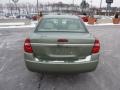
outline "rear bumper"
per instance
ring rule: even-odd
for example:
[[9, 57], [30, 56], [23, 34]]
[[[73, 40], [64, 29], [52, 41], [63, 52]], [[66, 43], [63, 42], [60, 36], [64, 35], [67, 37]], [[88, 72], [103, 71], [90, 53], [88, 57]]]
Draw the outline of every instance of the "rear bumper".
[[95, 70], [98, 64], [98, 60], [86, 62], [81, 62], [83, 63], [79, 62], [81, 63], [54, 63], [40, 62], [33, 61], [27, 60], [25, 60], [26, 65], [29, 70], [35, 72], [66, 72], [64, 73], [71, 72], [89, 72]]
[[77, 73], [82, 72], [89, 72], [95, 70], [98, 64], [99, 60], [99, 53], [90, 55], [91, 56], [88, 56], [84, 59], [77, 60], [73, 62], [66, 62], [62, 61], [64, 62], [58, 61], [46, 61], [38, 60], [36, 57], [35, 59], [33, 54], [25, 53], [24, 52], [24, 57], [26, 66], [28, 69], [29, 70], [35, 72], [55, 72], [59, 73], [64, 72], [62, 73], [66, 72], [65, 73], [69, 72], [67, 73], [72, 72], [79, 72]]

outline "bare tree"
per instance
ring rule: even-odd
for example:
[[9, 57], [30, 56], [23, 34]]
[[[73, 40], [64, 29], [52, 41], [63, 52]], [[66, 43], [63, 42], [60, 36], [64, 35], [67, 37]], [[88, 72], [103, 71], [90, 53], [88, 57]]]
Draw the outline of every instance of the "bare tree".
[[88, 9], [90, 5], [88, 5], [90, 4], [85, 1], [87, 0], [83, 0], [80, 5], [80, 6], [82, 10], [82, 14], [86, 9], [87, 7]]
[[13, 15], [13, 11], [15, 8], [14, 4], [12, 3], [7, 3], [5, 6], [6, 9], [10, 15]]
[[3, 14], [4, 10], [3, 12], [3, 4], [0, 4], [0, 15]]

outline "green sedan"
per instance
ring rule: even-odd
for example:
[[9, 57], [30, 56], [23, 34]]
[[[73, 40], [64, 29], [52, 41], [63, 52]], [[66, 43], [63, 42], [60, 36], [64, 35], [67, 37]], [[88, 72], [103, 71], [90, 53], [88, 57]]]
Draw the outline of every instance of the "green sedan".
[[34, 72], [58, 72], [56, 73], [62, 72], [66, 72], [64, 73], [71, 72], [89, 72], [95, 70], [98, 64], [99, 60], [99, 55], [100, 45], [99, 40], [98, 40], [89, 33], [86, 27], [83, 22], [79, 17], [72, 15], [46, 15], [41, 19], [33, 33], [30, 33], [29, 37], [27, 38], [26, 39], [24, 45], [24, 58], [27, 69]]

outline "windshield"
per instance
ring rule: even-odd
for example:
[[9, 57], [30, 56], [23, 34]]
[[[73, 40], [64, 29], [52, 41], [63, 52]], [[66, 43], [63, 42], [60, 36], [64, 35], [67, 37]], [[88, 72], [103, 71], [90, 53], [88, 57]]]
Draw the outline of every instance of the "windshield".
[[82, 22], [81, 23], [79, 19], [65, 18], [45, 18], [41, 20], [37, 27], [37, 31], [36, 29], [37, 32], [42, 31], [73, 31], [86, 32], [86, 29]]

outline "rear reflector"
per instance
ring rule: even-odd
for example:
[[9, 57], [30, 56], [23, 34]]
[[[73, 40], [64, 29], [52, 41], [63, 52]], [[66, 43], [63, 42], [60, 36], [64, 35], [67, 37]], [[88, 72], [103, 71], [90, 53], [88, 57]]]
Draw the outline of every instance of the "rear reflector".
[[57, 42], [68, 42], [68, 40], [66, 39], [58, 39]]
[[28, 53], [32, 53], [33, 51], [30, 43], [30, 39], [27, 38], [25, 41], [24, 46], [24, 51]]
[[96, 39], [94, 43], [94, 45], [92, 49], [92, 53], [95, 54], [95, 53], [99, 53], [100, 48], [100, 44], [99, 40]]

